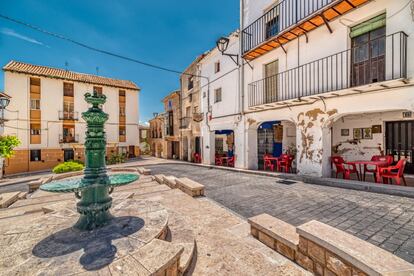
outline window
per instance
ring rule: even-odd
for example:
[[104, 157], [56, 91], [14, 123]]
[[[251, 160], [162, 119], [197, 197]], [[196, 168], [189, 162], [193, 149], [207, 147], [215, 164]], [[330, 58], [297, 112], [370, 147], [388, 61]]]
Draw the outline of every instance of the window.
[[215, 73], [221, 72], [220, 71], [220, 61], [217, 61], [215, 64]]
[[126, 95], [125, 90], [119, 90], [119, 96], [121, 97], [125, 97]]
[[125, 136], [126, 135], [126, 131], [125, 126], [120, 126], [119, 129], [119, 136]]
[[74, 97], [74, 87], [73, 83], [64, 83], [64, 88], [63, 86], [64, 92], [64, 96], [70, 97]]
[[33, 135], [39, 135], [41, 134], [41, 130], [40, 125], [35, 124], [31, 124], [30, 127], [30, 134]]
[[40, 94], [40, 82], [41, 82], [39, 78], [30, 78], [30, 93]]
[[31, 99], [30, 102], [30, 109], [33, 110], [40, 110], [40, 100], [38, 99]]
[[193, 108], [194, 112], [192, 113], [198, 113], [198, 106], [194, 106]]
[[193, 89], [194, 85], [194, 78], [192, 75], [190, 78], [189, 76], [188, 83], [188, 90], [189, 90]]
[[124, 106], [120, 106], [119, 109], [119, 115], [124, 117], [125, 115], [125, 107]]
[[93, 89], [93, 91], [97, 93], [98, 95], [102, 95], [103, 94], [103, 90], [102, 87], [100, 87], [94, 86]]
[[215, 90], [215, 103], [223, 101], [222, 100], [222, 89], [220, 88], [216, 89]]
[[69, 113], [74, 111], [74, 104], [73, 102], [69, 102], [65, 101], [63, 104], [63, 108], [64, 112], [68, 112]]
[[30, 161], [34, 162], [37, 161], [41, 161], [41, 150], [30, 150]]

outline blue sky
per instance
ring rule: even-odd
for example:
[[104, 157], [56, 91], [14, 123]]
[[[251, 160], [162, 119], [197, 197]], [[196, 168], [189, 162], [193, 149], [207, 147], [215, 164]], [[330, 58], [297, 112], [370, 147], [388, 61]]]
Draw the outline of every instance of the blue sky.
[[[61, 0], [35, 1], [0, 0], [0, 13], [66, 36], [92, 46], [148, 62], [182, 71], [189, 65], [196, 56], [213, 47], [217, 38], [230, 33], [239, 27], [239, 0], [233, 0], [130, 0], [103, 0], [95, 1], [77, 0], [65, 1]], [[61, 40], [56, 39], [0, 18], [0, 65], [4, 66], [11, 59], [36, 64], [62, 68], [68, 63], [68, 70], [94, 74], [99, 67], [99, 75], [131, 80], [137, 83], [142, 89], [140, 101], [140, 119], [145, 122], [152, 117], [152, 113], [162, 111], [160, 100], [172, 90], [179, 88], [179, 76], [171, 73], [159, 71], [85, 49]], [[4, 75], [0, 74], [0, 90], [4, 89]], [[13, 90], [7, 92], [13, 95]]]

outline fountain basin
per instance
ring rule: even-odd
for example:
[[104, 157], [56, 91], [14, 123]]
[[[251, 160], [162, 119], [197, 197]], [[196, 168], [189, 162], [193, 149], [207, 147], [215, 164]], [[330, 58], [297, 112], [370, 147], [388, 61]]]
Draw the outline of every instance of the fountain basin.
[[56, 181], [41, 185], [40, 189], [44, 191], [58, 193], [66, 193], [79, 192], [85, 189], [91, 188], [95, 186], [97, 187], [104, 185], [108, 187], [109, 189], [129, 184], [139, 179], [139, 175], [135, 174], [116, 174], [108, 176], [109, 180], [109, 184], [94, 184], [96, 185], [85, 184], [82, 178], [69, 179]]

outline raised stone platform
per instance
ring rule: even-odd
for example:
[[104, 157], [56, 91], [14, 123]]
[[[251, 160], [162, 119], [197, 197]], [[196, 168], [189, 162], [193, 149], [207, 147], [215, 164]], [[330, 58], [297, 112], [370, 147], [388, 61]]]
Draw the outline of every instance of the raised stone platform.
[[131, 199], [121, 200], [116, 199], [111, 212], [115, 217], [109, 224], [102, 228], [89, 232], [79, 231], [71, 227], [79, 217], [73, 207], [73, 201], [61, 203], [67, 207], [60, 206], [59, 211], [14, 217], [3, 219], [0, 231], [1, 242], [0, 261], [0, 275], [21, 275], [25, 274], [38, 275], [58, 275], [75, 274], [85, 272], [101, 272], [117, 270], [113, 265], [119, 260], [136, 256], [141, 256], [135, 261], [141, 264], [141, 267], [135, 266], [137, 271], [145, 272], [137, 275], [149, 275], [153, 273], [163, 273], [178, 265], [179, 257], [183, 248], [169, 243], [159, 245], [155, 244], [159, 251], [169, 252], [164, 258], [154, 262], [141, 263], [147, 254], [153, 254], [153, 246], [148, 246], [155, 238], [164, 238], [167, 232], [168, 213], [160, 204], [152, 201], [139, 201]]
[[256, 238], [268, 246], [316, 275], [356, 275], [360, 276], [369, 275], [414, 275], [414, 265], [413, 265], [390, 253], [365, 241], [332, 227], [317, 221], [311, 221], [302, 225], [297, 228], [267, 214], [262, 214], [249, 219], [251, 227], [251, 234]]

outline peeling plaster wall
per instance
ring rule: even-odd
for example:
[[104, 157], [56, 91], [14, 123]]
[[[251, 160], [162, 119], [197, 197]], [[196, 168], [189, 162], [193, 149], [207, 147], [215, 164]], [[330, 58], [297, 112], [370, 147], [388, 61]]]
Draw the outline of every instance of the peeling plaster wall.
[[302, 112], [300, 112], [297, 117], [297, 146], [298, 150], [297, 157], [297, 169], [298, 173], [303, 175], [326, 176], [330, 174], [329, 160], [331, 139], [330, 127], [327, 123], [333, 115], [339, 112], [335, 109], [324, 111], [319, 108], [315, 108]]
[[[395, 121], [404, 120], [402, 117], [402, 111], [398, 111], [394, 112], [390, 112], [366, 114], [360, 114], [345, 116], [336, 121], [333, 125], [333, 139], [332, 148], [338, 150], [331, 153], [343, 156], [345, 160], [349, 161], [360, 160], [370, 160], [372, 156], [382, 154], [385, 150], [385, 122], [390, 121]], [[382, 125], [382, 133], [374, 134], [372, 135], [372, 139], [353, 140], [353, 128], [364, 128], [371, 127], [374, 125]], [[341, 136], [341, 129], [349, 129], [349, 136]]]

